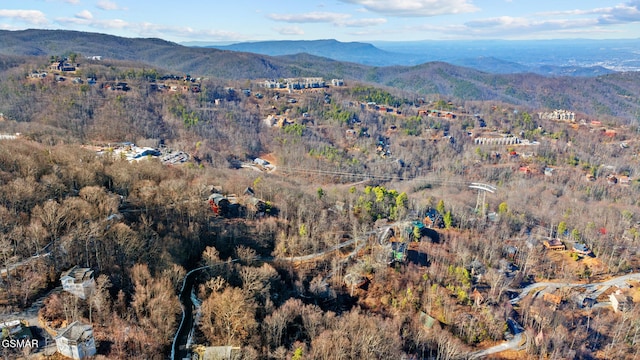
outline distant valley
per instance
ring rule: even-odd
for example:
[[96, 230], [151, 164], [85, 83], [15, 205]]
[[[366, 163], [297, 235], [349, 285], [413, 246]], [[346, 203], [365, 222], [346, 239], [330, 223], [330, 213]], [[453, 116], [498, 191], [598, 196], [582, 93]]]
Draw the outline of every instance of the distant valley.
[[291, 55], [305, 53], [341, 61], [345, 61], [374, 66], [387, 66], [398, 65], [411, 66], [434, 61], [441, 61], [490, 73], [499, 74], [532, 73], [548, 76], [597, 76], [620, 71], [635, 71], [640, 69], [640, 59], [636, 50], [640, 44], [639, 40], [602, 40], [504, 41], [482, 41], [476, 42], [458, 41], [388, 42], [369, 43], [353, 42], [346, 43], [333, 40], [316, 40], [312, 41], [278, 41], [248, 42], [222, 45], [188, 44], [226, 50], [246, 52], [272, 56]]

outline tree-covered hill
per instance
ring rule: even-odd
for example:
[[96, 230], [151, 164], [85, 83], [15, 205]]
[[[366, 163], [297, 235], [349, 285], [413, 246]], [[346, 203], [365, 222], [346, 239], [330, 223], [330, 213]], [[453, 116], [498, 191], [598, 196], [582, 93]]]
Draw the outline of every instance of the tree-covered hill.
[[328, 78], [337, 77], [388, 86], [425, 95], [435, 93], [463, 100], [500, 101], [537, 108], [579, 108], [583, 112], [594, 116], [609, 115], [635, 120], [640, 110], [638, 73], [619, 73], [593, 77], [548, 77], [530, 74], [490, 74], [471, 69], [438, 62], [427, 63], [415, 66], [374, 67], [337, 61], [307, 54], [302, 54], [273, 57], [242, 52], [226, 51], [216, 49], [188, 47], [158, 39], [131, 39], [102, 34], [56, 30], [26, 30], [22, 31], [0, 31], [0, 53], [8, 55], [35, 55], [40, 56], [63, 55], [73, 53], [89, 56], [99, 55], [106, 59], [137, 61], [170, 71], [234, 80], [268, 78], [282, 78], [300, 76], [322, 76]]
[[[637, 74], [621, 74], [586, 80], [521, 75], [497, 76], [440, 63], [408, 67], [373, 68], [305, 55], [274, 58], [204, 49], [197, 52], [162, 41], [103, 38], [121, 53], [156, 54], [176, 51], [179, 64], [152, 65], [153, 58], [83, 60], [75, 72], [50, 69], [51, 57], [96, 54], [87, 44], [90, 34], [78, 46], [62, 41], [35, 56], [0, 54], [0, 323], [9, 314], [40, 307], [38, 327], [45, 323], [57, 330], [76, 320], [92, 324], [98, 349], [96, 359], [157, 359], [170, 353], [189, 294], [201, 300], [200, 319], [193, 327], [193, 344], [239, 346], [242, 359], [371, 359], [428, 358], [457, 359], [501, 341], [514, 320], [524, 328], [526, 339], [544, 338], [517, 354], [518, 358], [560, 358], [574, 351], [578, 358], [633, 358], [640, 329], [637, 307], [622, 316], [602, 306], [580, 309], [584, 294], [557, 289], [558, 302], [549, 307], [548, 296], [523, 296], [519, 306], [508, 306], [512, 292], [539, 281], [592, 285], [613, 276], [639, 271], [639, 178], [637, 126], [621, 126], [622, 119], [602, 116], [601, 122], [559, 120], [535, 114], [548, 98], [591, 121], [597, 113], [633, 114], [638, 95]], [[296, 90], [264, 87], [258, 79], [269, 74], [346, 78], [346, 85]], [[97, 290], [84, 301], [67, 292], [55, 293], [61, 274], [76, 265], [94, 270]], [[545, 250], [542, 243], [551, 235], [570, 249], [577, 242], [589, 247], [595, 257]], [[480, 207], [472, 183], [492, 184], [496, 189]], [[193, 278], [193, 291], [181, 291], [186, 272], [209, 265]], [[176, 149], [188, 158], [184, 163], [164, 162]], [[2, 348], [4, 358], [18, 358], [18, 349]], [[135, 145], [146, 148], [134, 158], [126, 155]], [[42, 32], [63, 37], [64, 32]]]
[[358, 42], [341, 42], [331, 39], [323, 39], [325, 40], [281, 41], [274, 41], [252, 42], [240, 43], [222, 46], [208, 46], [206, 47], [233, 51], [248, 52], [272, 56], [291, 55], [304, 53], [322, 57], [327, 57], [336, 60], [376, 66], [382, 66], [390, 64], [401, 64], [406, 63], [405, 54], [396, 54], [382, 50], [371, 44]]

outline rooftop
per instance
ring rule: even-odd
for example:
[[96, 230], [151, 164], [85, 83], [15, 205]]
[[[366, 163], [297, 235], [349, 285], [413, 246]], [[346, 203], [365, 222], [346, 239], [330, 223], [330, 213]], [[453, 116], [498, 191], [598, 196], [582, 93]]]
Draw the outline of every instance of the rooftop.
[[580, 243], [577, 243], [573, 245], [573, 248], [578, 251], [584, 252], [588, 252], [589, 251], [588, 247], [584, 244]]
[[92, 337], [92, 329], [91, 325], [84, 324], [80, 322], [76, 321], [69, 325], [65, 330], [58, 334], [57, 338], [64, 338], [71, 341], [82, 342], [87, 340]]
[[67, 276], [71, 277], [76, 280], [75, 281], [79, 282], [83, 282], [92, 278], [93, 278], [93, 272], [94, 271], [89, 268], [80, 268], [76, 265], [70, 269], [65, 272], [62, 273], [61, 279], [67, 277]]

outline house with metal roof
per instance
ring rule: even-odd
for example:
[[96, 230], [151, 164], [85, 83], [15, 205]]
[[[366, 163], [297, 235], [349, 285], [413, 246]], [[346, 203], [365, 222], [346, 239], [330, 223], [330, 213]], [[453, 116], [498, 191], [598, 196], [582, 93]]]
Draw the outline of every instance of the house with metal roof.
[[95, 281], [93, 275], [93, 271], [89, 268], [80, 268], [75, 266], [70, 269], [62, 273], [60, 280], [62, 284], [63, 290], [69, 292], [82, 299], [87, 299], [91, 293], [95, 290]]
[[57, 335], [55, 339], [58, 352], [65, 356], [75, 359], [82, 359], [96, 355], [95, 339], [94, 341], [92, 326], [76, 321], [71, 324]]

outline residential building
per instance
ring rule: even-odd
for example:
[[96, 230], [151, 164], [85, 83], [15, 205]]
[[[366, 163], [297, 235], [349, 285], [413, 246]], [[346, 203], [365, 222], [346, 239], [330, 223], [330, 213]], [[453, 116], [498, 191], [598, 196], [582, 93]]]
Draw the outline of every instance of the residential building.
[[73, 65], [65, 62], [66, 61], [56, 61], [51, 64], [49, 68], [54, 71], [71, 72], [77, 71], [76, 70], [76, 66]]
[[543, 300], [551, 304], [556, 306], [562, 303], [562, 296], [550, 293], [544, 293], [543, 296]]
[[573, 246], [573, 251], [578, 254], [580, 255], [587, 256], [587, 255], [591, 254], [591, 250], [585, 245], [587, 244], [579, 243], [575, 243]]
[[389, 264], [391, 264], [395, 262], [399, 262], [401, 263], [406, 261], [408, 248], [407, 243], [401, 242], [391, 242], [391, 251], [390, 255], [391, 259], [390, 258]]
[[343, 79], [332, 79], [331, 82], [332, 86], [338, 87], [340, 86], [344, 86], [345, 84]]
[[47, 73], [45, 72], [34, 72], [30, 74], [30, 78], [34, 78], [38, 79], [45, 78], [47, 77]]
[[631, 182], [631, 180], [629, 176], [623, 175], [618, 177], [618, 183], [622, 185], [629, 185]]
[[228, 360], [235, 359], [240, 353], [240, 347], [226, 346], [211, 346], [207, 347], [200, 345], [194, 347], [194, 353], [198, 354], [198, 358], [202, 360]]
[[265, 80], [263, 84], [263, 87], [271, 89], [278, 89], [285, 88], [286, 86], [286, 85], [278, 81], [274, 80]]
[[73, 294], [82, 299], [87, 299], [94, 290], [96, 285], [93, 276], [93, 270], [86, 268], [79, 268], [77, 265], [62, 274], [60, 279], [62, 284], [63, 290]]
[[538, 113], [539, 118], [542, 119], [550, 120], [571, 121], [575, 121], [575, 113], [566, 110], [558, 109], [551, 112], [542, 112]]
[[0, 140], [14, 140], [18, 138], [19, 137], [19, 133], [15, 133], [17, 134], [0, 134]]
[[474, 139], [474, 143], [477, 145], [516, 145], [521, 143], [521, 141], [518, 137], [509, 136], [507, 137], [503, 137], [489, 138], [479, 137]]
[[310, 77], [308, 78], [290, 78], [284, 79], [285, 87], [291, 90], [295, 90], [315, 88], [321, 88], [325, 87], [325, 81], [320, 77]]
[[434, 327], [434, 325], [438, 324], [439, 326], [439, 321], [426, 313], [422, 311], [420, 311], [419, 316], [419, 321], [422, 326], [427, 329], [430, 329]]
[[14, 339], [30, 339], [33, 337], [30, 329], [27, 322], [23, 320], [13, 320], [1, 323], [0, 324], [0, 339], [4, 339], [8, 337]]
[[565, 246], [560, 240], [556, 239], [546, 239], [548, 240], [544, 240], [543, 244], [545, 248], [558, 251], [559, 250], [566, 250]]
[[618, 290], [616, 292], [609, 295], [609, 298], [614, 312], [624, 312], [629, 310], [632, 304], [628, 297]]
[[71, 324], [57, 335], [55, 339], [58, 352], [65, 356], [75, 359], [82, 359], [96, 355], [96, 348], [91, 325], [83, 324], [77, 321]]

